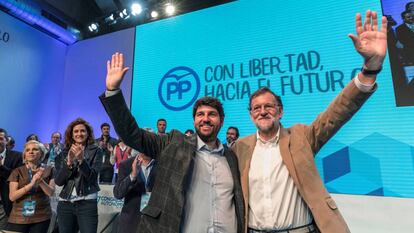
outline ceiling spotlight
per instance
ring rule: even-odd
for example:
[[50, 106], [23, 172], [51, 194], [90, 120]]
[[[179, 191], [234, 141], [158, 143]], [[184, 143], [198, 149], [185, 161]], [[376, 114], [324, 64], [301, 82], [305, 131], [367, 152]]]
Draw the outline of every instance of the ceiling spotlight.
[[158, 12], [156, 11], [152, 11], [151, 14], [152, 19], [153, 18], [157, 18], [158, 16]]
[[175, 8], [172, 4], [168, 3], [167, 5], [166, 3], [165, 11], [167, 15], [173, 15], [175, 11]]
[[128, 10], [124, 9], [123, 10], [119, 12], [119, 16], [120, 18], [124, 18], [125, 19], [129, 17], [127, 13], [127, 11]]
[[131, 6], [131, 11], [132, 15], [137, 16], [135, 15], [139, 15], [142, 11], [142, 8], [140, 4], [136, 3], [133, 3]]
[[99, 25], [97, 23], [93, 23], [88, 26], [89, 31], [93, 32], [98, 31], [98, 29]]

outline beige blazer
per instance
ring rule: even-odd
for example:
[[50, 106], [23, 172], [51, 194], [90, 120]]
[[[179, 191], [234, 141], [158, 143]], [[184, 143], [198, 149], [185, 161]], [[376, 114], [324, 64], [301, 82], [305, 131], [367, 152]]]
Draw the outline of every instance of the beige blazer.
[[[325, 111], [321, 113], [311, 125], [298, 124], [288, 128], [281, 127], [280, 138], [280, 150], [283, 161], [287, 168], [300, 194], [309, 207], [313, 215], [316, 224], [320, 232], [325, 233], [337, 233], [350, 232], [344, 219], [340, 213], [334, 201], [326, 189], [319, 175], [314, 160], [314, 156], [327, 141], [355, 114], [372, 93], [363, 93], [358, 89], [352, 80], [334, 100]], [[239, 167], [241, 175], [241, 182], [245, 206], [245, 222], [248, 223], [249, 177], [248, 177], [251, 159], [256, 143], [256, 133], [236, 141], [233, 148], [238, 158]]]

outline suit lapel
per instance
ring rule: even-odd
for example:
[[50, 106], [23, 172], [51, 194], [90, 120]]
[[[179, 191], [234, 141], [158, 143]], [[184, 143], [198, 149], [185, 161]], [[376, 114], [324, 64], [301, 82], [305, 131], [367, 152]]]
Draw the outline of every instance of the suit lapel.
[[249, 219], [247, 217], [249, 208], [248, 204], [249, 198], [249, 175], [250, 165], [253, 153], [256, 143], [257, 139], [256, 134], [247, 137], [244, 142], [239, 144], [241, 146], [237, 150], [239, 154], [239, 167], [241, 174], [241, 183], [243, 192], [243, 196], [246, 210], [245, 213], [246, 214], [245, 219]]
[[299, 182], [294, 164], [289, 148], [290, 142], [290, 135], [287, 129], [281, 127], [280, 138], [279, 143], [280, 151], [282, 159], [288, 170], [290, 175], [294, 181], [295, 185], [299, 188]]

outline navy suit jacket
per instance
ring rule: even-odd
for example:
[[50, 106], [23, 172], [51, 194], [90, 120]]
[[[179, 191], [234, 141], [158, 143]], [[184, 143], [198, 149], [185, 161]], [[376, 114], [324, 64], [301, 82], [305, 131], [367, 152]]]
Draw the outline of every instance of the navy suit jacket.
[[[118, 222], [118, 232], [127, 233], [133, 233], [137, 232], [140, 215], [140, 211], [139, 210], [141, 201], [141, 197], [145, 192], [145, 182], [139, 174], [134, 181], [131, 181], [130, 176], [132, 169], [132, 165], [135, 157], [133, 157], [121, 162], [118, 175], [118, 179], [114, 187], [113, 192], [115, 197], [119, 199], [124, 198], [124, 205], [120, 214]], [[154, 183], [154, 179], [156, 172], [156, 164], [154, 163], [148, 178], [148, 185], [149, 183], [148, 191], [151, 191]], [[140, 167], [137, 169], [141, 169]]]
[[22, 155], [20, 152], [7, 150], [6, 152], [6, 156], [4, 161], [4, 165], [0, 165], [0, 189], [1, 201], [2, 203], [7, 216], [9, 216], [10, 213], [12, 208], [12, 203], [9, 198], [9, 186], [7, 180], [11, 173], [14, 169], [23, 165], [22, 159]]

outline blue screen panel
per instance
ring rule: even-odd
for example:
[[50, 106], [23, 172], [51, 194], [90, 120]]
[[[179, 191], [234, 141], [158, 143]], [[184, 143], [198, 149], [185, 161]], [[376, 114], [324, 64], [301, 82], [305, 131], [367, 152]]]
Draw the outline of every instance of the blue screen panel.
[[[340, 0], [336, 1], [314, 1], [242, 0], [137, 27], [136, 38], [132, 95], [132, 111], [141, 126], [155, 128], [157, 118], [165, 118], [168, 122], [168, 129], [178, 129], [182, 131], [193, 128], [192, 105], [197, 98], [208, 95], [219, 98], [224, 104], [226, 116], [219, 138], [225, 140], [225, 129], [229, 126], [238, 126], [242, 137], [254, 133], [256, 129], [250, 119], [247, 109], [250, 94], [262, 86], [268, 86], [282, 97], [284, 104], [284, 116], [282, 122], [285, 128], [299, 122], [310, 124], [316, 117], [357, 73], [363, 62], [347, 35], [355, 31], [354, 17], [357, 11], [363, 13], [368, 9], [375, 10], [381, 14], [382, 8], [380, 1], [369, 0], [363, 1]], [[414, 164], [413, 160], [414, 134], [410, 121], [414, 113], [414, 107], [397, 107], [390, 65], [387, 59], [377, 81], [379, 88], [358, 113], [322, 149], [315, 159], [322, 178], [329, 191], [338, 193], [414, 197]]]

